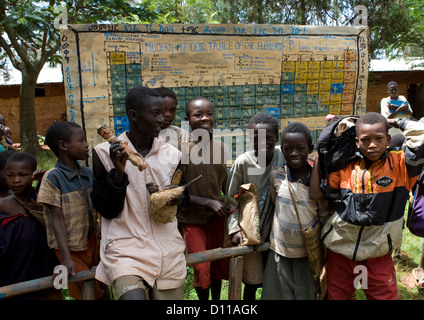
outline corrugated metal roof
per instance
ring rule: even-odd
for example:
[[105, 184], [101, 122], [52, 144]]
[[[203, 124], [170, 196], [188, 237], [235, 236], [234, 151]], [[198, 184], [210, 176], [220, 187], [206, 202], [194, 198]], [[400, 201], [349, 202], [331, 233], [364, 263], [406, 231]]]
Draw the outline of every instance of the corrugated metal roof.
[[383, 59], [374, 59], [370, 61], [369, 70], [375, 72], [394, 71], [411, 71], [424, 70], [424, 59], [416, 58], [401, 58], [391, 59], [385, 58]]

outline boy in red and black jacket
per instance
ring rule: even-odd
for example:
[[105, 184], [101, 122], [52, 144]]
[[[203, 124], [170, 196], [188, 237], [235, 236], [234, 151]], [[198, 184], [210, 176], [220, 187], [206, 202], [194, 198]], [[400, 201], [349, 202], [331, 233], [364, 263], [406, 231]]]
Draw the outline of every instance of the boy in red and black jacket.
[[[397, 290], [396, 275], [391, 254], [393, 250], [400, 248], [402, 233], [404, 210], [411, 189], [424, 166], [424, 124], [406, 119], [388, 119], [377, 113], [368, 113], [361, 116], [356, 123], [356, 144], [358, 151], [357, 156], [347, 164], [345, 168], [331, 173], [328, 180], [332, 192], [338, 193], [341, 202], [337, 209], [324, 225], [322, 235], [323, 242], [327, 249], [327, 286], [329, 299], [350, 299], [355, 290], [354, 282], [359, 272], [356, 265], [365, 265], [366, 273], [362, 274], [362, 287], [368, 299], [397, 299]], [[388, 149], [391, 139], [388, 133], [389, 125], [402, 129], [406, 139], [403, 150]], [[323, 197], [319, 184], [319, 169], [316, 160], [311, 179], [310, 190], [311, 200]]]

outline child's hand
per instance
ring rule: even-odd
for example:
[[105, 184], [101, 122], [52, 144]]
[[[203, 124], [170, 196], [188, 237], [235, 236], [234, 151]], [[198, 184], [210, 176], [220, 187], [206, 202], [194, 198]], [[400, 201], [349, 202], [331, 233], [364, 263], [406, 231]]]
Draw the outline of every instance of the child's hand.
[[229, 210], [229, 206], [222, 201], [209, 199], [206, 204], [207, 208], [208, 207], [216, 214], [220, 217], [224, 217], [228, 214]]
[[32, 180], [34, 180], [41, 181], [46, 171], [41, 169], [37, 169], [39, 170], [34, 171], [32, 175]]
[[235, 246], [242, 245], [243, 243], [242, 232], [240, 231], [237, 232], [231, 235], [231, 240], [233, 245]]
[[[68, 276], [74, 276], [76, 275], [75, 268], [75, 264], [73, 260], [72, 259], [66, 260], [68, 259], [64, 259], [61, 264], [65, 266], [67, 268]], [[59, 274], [60, 273], [53, 273], [52, 278], [53, 281]]]
[[402, 112], [409, 109], [409, 108], [408, 104], [404, 102], [397, 110], [398, 112]]
[[167, 205], [172, 206], [176, 205], [180, 205], [182, 201], [184, 196], [182, 195], [184, 194], [179, 194], [181, 195], [174, 196], [173, 199], [168, 202]]

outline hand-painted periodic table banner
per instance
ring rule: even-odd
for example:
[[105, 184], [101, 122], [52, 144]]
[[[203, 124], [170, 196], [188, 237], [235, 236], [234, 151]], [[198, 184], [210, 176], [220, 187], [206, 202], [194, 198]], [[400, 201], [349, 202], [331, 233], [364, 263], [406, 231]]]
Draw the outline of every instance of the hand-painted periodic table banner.
[[142, 85], [154, 88], [162, 86], [171, 88], [177, 95], [179, 106], [174, 124], [178, 125], [185, 118], [184, 107], [186, 102], [194, 96], [205, 96], [215, 104], [216, 129], [246, 129], [250, 118], [258, 112], [267, 112], [281, 120], [282, 127], [290, 121], [300, 121], [308, 124], [315, 139], [325, 125], [325, 116], [329, 113], [338, 115], [361, 114], [365, 112], [366, 93], [368, 73], [368, 29], [364, 27], [336, 27], [281, 25], [151, 25], [70, 25], [61, 29], [61, 40], [68, 118], [82, 125], [86, 131], [88, 143], [92, 147], [103, 140], [96, 132], [97, 125], [105, 124], [118, 135], [129, 128], [124, 105], [126, 93], [135, 86]]

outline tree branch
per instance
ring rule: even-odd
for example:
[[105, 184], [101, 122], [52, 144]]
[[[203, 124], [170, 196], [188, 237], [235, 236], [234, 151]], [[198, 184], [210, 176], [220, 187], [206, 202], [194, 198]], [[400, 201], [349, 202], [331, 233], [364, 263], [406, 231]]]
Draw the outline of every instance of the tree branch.
[[15, 56], [13, 52], [10, 48], [8, 44], [5, 39], [1, 36], [0, 37], [0, 45], [5, 51], [11, 62], [14, 67], [20, 71], [23, 71], [24, 67], [24, 64], [18, 61]]

